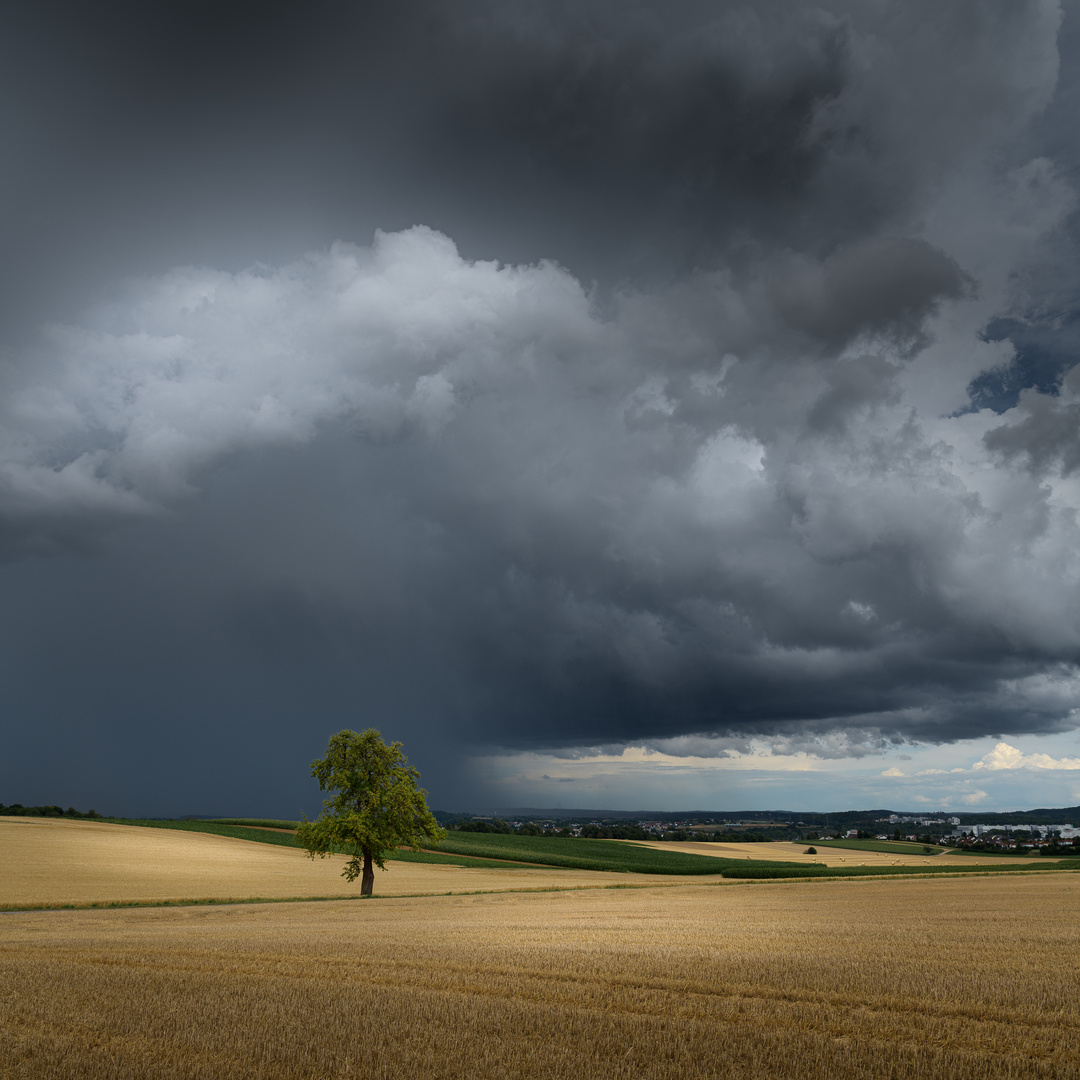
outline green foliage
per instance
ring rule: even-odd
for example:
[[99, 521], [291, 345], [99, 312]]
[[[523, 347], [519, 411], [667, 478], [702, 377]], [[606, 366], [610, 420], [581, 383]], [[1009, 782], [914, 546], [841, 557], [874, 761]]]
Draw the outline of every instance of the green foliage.
[[638, 825], [634, 824], [626, 825], [602, 825], [587, 824], [581, 828], [580, 836], [584, 838], [603, 839], [646, 840], [650, 838], [648, 833]]
[[971, 843], [960, 843], [952, 850], [952, 854], [976, 856], [980, 858], [986, 857], [1016, 859], [1014, 858], [1037, 857], [1034, 850], [1025, 852], [992, 842], [976, 841]]
[[311, 857], [343, 852], [352, 856], [342, 873], [350, 883], [363, 874], [363, 894], [371, 893], [372, 862], [384, 870], [386, 854], [403, 845], [418, 849], [424, 844], [436, 845], [445, 835], [425, 803], [425, 791], [418, 786], [419, 772], [408, 765], [399, 742], [386, 744], [378, 731], [370, 728], [361, 733], [346, 729], [331, 737], [325, 757], [317, 759], [311, 765], [312, 776], [319, 781], [320, 790], [333, 793], [323, 802], [324, 812], [314, 823], [303, 820], [295, 836]]
[[468, 832], [507, 834], [514, 832], [509, 824], [501, 819], [487, 820], [477, 819], [460, 824], [457, 829], [461, 831]]
[[1042, 847], [1039, 851], [1040, 856], [1050, 857], [1075, 856], [1080, 855], [1080, 841], [1074, 839], [1071, 843], [1051, 842], [1049, 845]]
[[817, 849], [813, 847], [809, 847], [804, 854], [811, 855], [818, 855]]
[[542, 827], [533, 823], [524, 823], [517, 831], [517, 835], [528, 836], [541, 836], [546, 835], [546, 830]]
[[698, 839], [685, 829], [676, 828], [674, 829], [666, 830], [660, 838], [665, 841], [678, 842], [683, 842], [695, 839]]
[[60, 817], [80, 819], [101, 819], [102, 815], [92, 808], [86, 812], [81, 812], [70, 806], [66, 810], [57, 805], [51, 805], [27, 807], [17, 803], [9, 806], [0, 803], [0, 816]]

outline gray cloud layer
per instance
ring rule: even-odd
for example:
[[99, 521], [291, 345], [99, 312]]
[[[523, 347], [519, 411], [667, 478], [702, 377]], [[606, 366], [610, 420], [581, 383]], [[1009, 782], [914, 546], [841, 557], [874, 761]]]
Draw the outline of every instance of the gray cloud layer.
[[[130, 100], [130, 79], [149, 79], [151, 104], [128, 105], [114, 121], [121, 151], [79, 150], [70, 134], [38, 160], [54, 167], [73, 155], [103, 184], [134, 154], [148, 177], [144, 205], [107, 211], [116, 228], [112, 270], [137, 274], [83, 311], [31, 336], [12, 323], [0, 408], [0, 550], [8, 560], [10, 672], [23, 754], [35, 754], [32, 720], [118, 732], [153, 731], [193, 715], [237, 749], [256, 732], [299, 728], [317, 743], [330, 727], [373, 722], [431, 744], [431, 773], [455, 798], [453, 747], [732, 746], [763, 736], [781, 749], [860, 754], [896, 742], [1071, 729], [1080, 703], [1075, 379], [971, 412], [968, 384], [1014, 362], [1008, 342], [983, 331], [994, 319], [1039, 326], [1040, 277], [1071, 255], [1072, 165], [1048, 158], [1060, 12], [1052, 3], [688, 5], [596, 4], [412, 6], [376, 21], [364, 7], [274, 15], [257, 49], [234, 65], [190, 38], [207, 74], [202, 98], [183, 104], [192, 66], [178, 59], [163, 73], [125, 54], [110, 88], [90, 69], [91, 101]], [[166, 221], [148, 241], [141, 228], [172, 199], [183, 221], [199, 217], [202, 197], [222, 236], [184, 241]], [[357, 237], [349, 218], [388, 228], [370, 244], [324, 243], [326, 233]], [[343, 26], [368, 29], [358, 70], [343, 63]], [[93, 259], [107, 232], [84, 223], [73, 264]], [[166, 120], [139, 157], [131, 134], [151, 116]], [[74, 122], [59, 85], [39, 115]], [[70, 675], [58, 688], [34, 658], [50, 652]], [[181, 172], [183, 197], [166, 166], [186, 146], [197, 151]], [[256, 175], [294, 150], [303, 160], [266, 179]], [[313, 247], [300, 259], [278, 253], [298, 236]], [[128, 28], [142, 42], [169, 17]], [[193, 254], [227, 267], [174, 266]], [[62, 315], [85, 286], [53, 299]], [[222, 189], [201, 185], [216, 162]]]

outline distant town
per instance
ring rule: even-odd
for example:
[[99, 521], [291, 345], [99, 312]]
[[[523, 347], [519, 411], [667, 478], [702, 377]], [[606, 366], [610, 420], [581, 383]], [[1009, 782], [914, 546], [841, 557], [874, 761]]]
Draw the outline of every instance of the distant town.
[[906, 814], [885, 810], [820, 813], [777, 811], [714, 812], [702, 811], [675, 813], [592, 810], [511, 809], [483, 814], [460, 814], [436, 811], [441, 824], [452, 830], [599, 838], [740, 843], [745, 842], [837, 840], [842, 839], [908, 841], [982, 851], [1049, 853], [1080, 850], [1080, 807], [998, 813], [970, 814]]
[[[523, 835], [616, 839], [736, 843], [833, 840], [902, 841], [994, 853], [1080, 854], [1080, 806], [1063, 808], [977, 814], [905, 814], [887, 810], [847, 811], [828, 813], [780, 811], [689, 811], [679, 812], [517, 808], [482, 814], [432, 811], [441, 825], [452, 831], [508, 833]], [[54, 805], [27, 806], [0, 803], [0, 816], [60, 817], [111, 820], [93, 809], [86, 812]], [[190, 820], [211, 815], [187, 815]]]

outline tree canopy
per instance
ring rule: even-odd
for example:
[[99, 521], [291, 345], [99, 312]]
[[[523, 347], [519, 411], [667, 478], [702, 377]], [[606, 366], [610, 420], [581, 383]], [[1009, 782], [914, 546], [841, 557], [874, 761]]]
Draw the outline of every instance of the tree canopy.
[[370, 728], [361, 733], [346, 729], [331, 736], [326, 755], [312, 762], [311, 773], [319, 782], [320, 790], [333, 792], [323, 803], [323, 814], [311, 823], [305, 819], [297, 831], [297, 838], [311, 858], [341, 852], [352, 856], [342, 872], [350, 883], [362, 875], [361, 895], [371, 895], [374, 881], [373, 864], [385, 870], [385, 854], [401, 846], [420, 847], [423, 843], [436, 844], [445, 836], [425, 802], [426, 792], [418, 786], [419, 772], [408, 765], [400, 742], [385, 743], [379, 731]]

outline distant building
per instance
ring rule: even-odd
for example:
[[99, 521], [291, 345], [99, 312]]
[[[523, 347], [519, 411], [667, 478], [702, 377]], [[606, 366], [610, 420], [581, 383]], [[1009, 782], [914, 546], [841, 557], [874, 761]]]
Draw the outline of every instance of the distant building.
[[974, 824], [952, 829], [950, 836], [957, 836], [969, 835], [977, 838], [986, 835], [1016, 832], [1035, 832], [1046, 838], [1055, 838], [1069, 840], [1080, 837], [1080, 827], [1058, 824], [1043, 825], [1039, 824]]
[[926, 817], [906, 815], [890, 814], [887, 820], [891, 824], [915, 824], [929, 826], [959, 825], [961, 820], [957, 817], [946, 818], [941, 816], [933, 817]]

